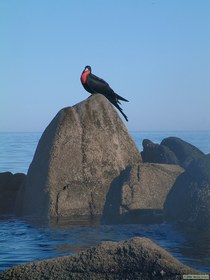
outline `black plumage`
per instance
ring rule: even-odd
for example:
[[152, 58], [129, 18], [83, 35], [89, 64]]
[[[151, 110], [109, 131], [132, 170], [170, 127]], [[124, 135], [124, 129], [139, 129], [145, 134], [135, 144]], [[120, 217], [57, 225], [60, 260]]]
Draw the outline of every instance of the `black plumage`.
[[81, 82], [86, 91], [87, 91], [92, 94], [98, 93], [103, 95], [119, 110], [126, 120], [127, 122], [128, 120], [128, 119], [126, 115], [124, 113], [122, 109], [119, 105], [120, 103], [121, 105], [120, 101], [123, 101], [128, 102], [128, 100], [122, 97], [113, 91], [113, 90], [106, 81], [92, 74], [90, 66], [86, 66], [81, 76]]

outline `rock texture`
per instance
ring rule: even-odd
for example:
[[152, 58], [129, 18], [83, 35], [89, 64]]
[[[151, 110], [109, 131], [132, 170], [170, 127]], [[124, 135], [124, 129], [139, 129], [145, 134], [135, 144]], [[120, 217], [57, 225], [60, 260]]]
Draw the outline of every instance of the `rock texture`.
[[[158, 221], [156, 220], [161, 217], [155, 215], [157, 214], [163, 209], [163, 205], [169, 192], [173, 185], [176, 179], [184, 170], [178, 165], [154, 164], [141, 163], [132, 169], [128, 168], [122, 172], [121, 176], [113, 181], [108, 192], [104, 209], [102, 220], [105, 223], [113, 223], [120, 222], [133, 223]], [[120, 181], [122, 177], [124, 180]]]
[[15, 204], [17, 193], [24, 181], [26, 176], [22, 173], [17, 173], [13, 175], [11, 172], [2, 172], [4, 173], [0, 173], [0, 215], [7, 215], [14, 214], [15, 208]]
[[174, 152], [170, 150], [167, 146], [156, 144], [151, 141], [147, 139], [144, 139], [142, 144], [143, 146], [143, 150], [141, 153], [143, 161], [144, 162], [154, 163], [169, 164], [179, 164], [179, 161], [176, 156]]
[[55, 117], [43, 133], [28, 172], [26, 183], [19, 194], [17, 209], [18, 214], [48, 217], [78, 215], [97, 215], [103, 212], [106, 196], [110, 186], [116, 178], [119, 178], [121, 173], [128, 168], [132, 169], [141, 162], [141, 157], [135, 144], [129, 135], [125, 126], [113, 107], [105, 97], [99, 94], [97, 94], [72, 107], [62, 109]]
[[166, 200], [164, 207], [164, 210], [167, 220], [181, 222], [192, 225], [196, 227], [204, 227], [210, 225], [210, 154], [202, 156], [198, 159], [193, 161], [189, 166], [185, 172], [178, 177]]
[[130, 280], [137, 279], [147, 280], [158, 279], [183, 279], [182, 275], [185, 274], [202, 274], [201, 273], [183, 265], [173, 257], [170, 254], [147, 238], [133, 238], [129, 240], [117, 243], [113, 242], [104, 242], [83, 252], [73, 256], [67, 256], [58, 258], [24, 265], [11, 268], [3, 273], [0, 278], [2, 280], [24, 280], [28, 279], [32, 280], [45, 279], [66, 279], [79, 280], [77, 279], [87, 280], [110, 279], [108, 280], [126, 279]]
[[187, 142], [179, 138], [175, 137], [167, 137], [169, 138], [165, 138], [161, 143], [161, 145], [168, 147], [176, 156], [179, 161], [179, 163], [182, 167], [186, 169], [192, 161], [192, 160], [197, 159], [203, 155], [204, 155], [204, 153], [198, 149], [198, 148]]

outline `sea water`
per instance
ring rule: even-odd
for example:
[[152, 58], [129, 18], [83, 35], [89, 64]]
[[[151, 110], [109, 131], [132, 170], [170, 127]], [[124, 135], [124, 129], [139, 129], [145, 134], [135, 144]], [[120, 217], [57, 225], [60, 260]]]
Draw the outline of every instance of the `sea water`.
[[[102, 241], [118, 241], [127, 239], [135, 236], [148, 237], [167, 250], [182, 262], [187, 265], [205, 272], [210, 273], [210, 231], [197, 231], [187, 228], [181, 228], [174, 225], [165, 223], [159, 224], [114, 225], [101, 225], [97, 218], [90, 220], [89, 217], [79, 217], [72, 219], [63, 219], [59, 221], [49, 223], [46, 221], [35, 220], [4, 216], [0, 218], [0, 272], [12, 266], [34, 261], [70, 254], [76, 253]], [[42, 133], [0, 133], [0, 172], [9, 171], [13, 173], [21, 172], [26, 173], [31, 162], [38, 142]], [[142, 139], [149, 139], [155, 143], [159, 143], [165, 138], [171, 136], [176, 136], [194, 145], [200, 149], [205, 153], [210, 153], [210, 132], [206, 131], [192, 132], [180, 132], [168, 131], [166, 132], [131, 132], [131, 135], [136, 143], [140, 151], [142, 150]]]

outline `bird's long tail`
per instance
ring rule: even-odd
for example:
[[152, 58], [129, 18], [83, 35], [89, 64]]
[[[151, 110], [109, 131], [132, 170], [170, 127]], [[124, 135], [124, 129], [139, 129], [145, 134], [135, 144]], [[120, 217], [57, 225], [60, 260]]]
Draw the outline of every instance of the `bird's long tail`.
[[115, 93], [116, 98], [122, 101], [129, 102], [128, 100]]
[[120, 112], [124, 117], [127, 122], [128, 120], [128, 119], [126, 115], [124, 113], [121, 107], [116, 103], [117, 104], [113, 104]]
[[129, 101], [116, 94], [116, 96], [115, 96], [116, 98], [113, 98], [113, 96], [110, 97], [110, 95], [104, 95], [120, 112], [122, 114], [126, 121], [128, 121], [128, 119], [126, 115], [124, 113], [122, 109], [119, 105], [120, 104], [121, 104], [118, 99], [119, 99], [118, 97], [122, 98], [121, 99], [121, 100], [126, 101], [128, 102]]

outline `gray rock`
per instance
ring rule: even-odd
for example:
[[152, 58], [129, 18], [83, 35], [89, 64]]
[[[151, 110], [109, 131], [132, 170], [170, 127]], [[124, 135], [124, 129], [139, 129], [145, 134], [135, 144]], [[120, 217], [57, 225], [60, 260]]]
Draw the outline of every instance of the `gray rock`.
[[201, 156], [205, 154], [204, 153], [198, 149], [198, 148], [187, 142], [179, 138], [175, 137], [167, 137], [169, 138], [165, 138], [161, 143], [161, 145], [163, 145], [169, 148], [176, 156], [179, 161], [179, 163], [182, 167], [186, 169], [192, 161], [192, 160], [197, 159]]
[[15, 208], [15, 204], [16, 198], [18, 191], [23, 183], [25, 179], [26, 175], [22, 173], [17, 173], [13, 175], [11, 172], [2, 172], [4, 173], [0, 173], [0, 215], [9, 215], [14, 214]]
[[198, 228], [210, 226], [210, 154], [202, 156], [198, 159], [193, 161], [189, 166], [185, 172], [178, 177], [166, 200], [164, 207], [165, 217], [166, 215], [167, 220], [180, 222], [191, 225]]
[[151, 141], [147, 139], [144, 139], [142, 144], [143, 146], [143, 150], [141, 153], [141, 157], [142, 155], [143, 162], [155, 163], [168, 164], [179, 164], [179, 161], [173, 151], [172, 151], [167, 147], [163, 145], [156, 144]]
[[102, 223], [123, 223], [156, 222], [162, 217], [158, 214], [161, 214], [165, 200], [176, 179], [184, 170], [178, 165], [152, 164], [140, 163], [132, 168], [128, 168], [121, 173], [120, 176], [113, 181], [108, 192], [102, 218]]
[[2, 280], [35, 280], [46, 279], [55, 280], [53, 279], [92, 280], [105, 279], [109, 280], [126, 279], [130, 280], [137, 279], [145, 280], [160, 279], [183, 279], [183, 274], [192, 274], [197, 275], [202, 273], [188, 267], [179, 262], [166, 251], [147, 238], [133, 238], [129, 240], [117, 243], [113, 242], [104, 242], [83, 252], [73, 256], [68, 256], [37, 262], [27, 264], [11, 268], [3, 273], [0, 278]]
[[119, 177], [120, 173], [128, 167], [132, 168], [141, 161], [141, 157], [135, 144], [129, 134], [125, 126], [115, 110], [108, 100], [100, 94], [96, 94], [90, 98], [72, 107], [62, 109], [55, 117], [44, 132], [40, 140], [27, 175], [26, 183], [19, 194], [17, 206], [17, 213], [23, 215], [32, 215], [42, 217], [47, 217], [79, 215], [93, 215], [102, 214], [105, 202], [106, 196], [110, 186], [115, 178]]

